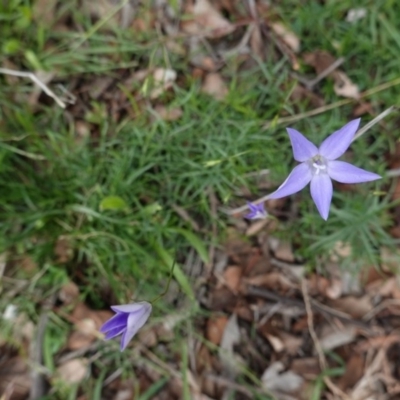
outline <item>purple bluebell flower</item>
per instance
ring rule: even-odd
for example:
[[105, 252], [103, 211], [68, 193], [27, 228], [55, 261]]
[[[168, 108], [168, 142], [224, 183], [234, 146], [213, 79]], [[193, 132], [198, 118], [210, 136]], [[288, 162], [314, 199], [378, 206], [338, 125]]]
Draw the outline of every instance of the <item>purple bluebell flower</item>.
[[244, 216], [246, 218], [251, 220], [256, 219], [266, 219], [268, 214], [264, 208], [264, 207], [263, 203], [257, 205], [250, 202], [247, 202], [250, 212]]
[[150, 315], [152, 310], [152, 305], [149, 303], [144, 301], [135, 303], [122, 305], [111, 306], [111, 309], [117, 313], [111, 319], [104, 323], [100, 329], [101, 332], [106, 334], [105, 339], [108, 340], [120, 335], [122, 334], [120, 348], [122, 352], [125, 349], [132, 338], [146, 322]]
[[281, 198], [295, 193], [301, 190], [310, 182], [310, 187], [311, 195], [318, 210], [323, 219], [327, 220], [333, 192], [332, 183], [332, 179], [341, 183], [358, 183], [372, 181], [382, 178], [374, 173], [364, 170], [342, 161], [336, 161], [336, 159], [343, 155], [350, 145], [357, 130], [360, 123], [360, 118], [350, 122], [324, 140], [318, 148], [299, 132], [291, 128], [287, 128], [288, 133], [291, 141], [294, 159], [300, 162], [292, 171], [280, 187], [267, 198], [274, 199]]

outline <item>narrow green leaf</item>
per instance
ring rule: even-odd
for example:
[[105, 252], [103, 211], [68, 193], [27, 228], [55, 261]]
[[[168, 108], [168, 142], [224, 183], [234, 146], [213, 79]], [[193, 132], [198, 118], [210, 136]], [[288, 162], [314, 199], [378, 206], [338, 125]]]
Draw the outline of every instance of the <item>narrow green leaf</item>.
[[185, 238], [189, 243], [197, 252], [204, 263], [209, 263], [209, 259], [208, 252], [204, 244], [198, 236], [192, 232], [188, 230], [180, 228], [171, 228], [170, 231], [178, 233], [185, 237]]

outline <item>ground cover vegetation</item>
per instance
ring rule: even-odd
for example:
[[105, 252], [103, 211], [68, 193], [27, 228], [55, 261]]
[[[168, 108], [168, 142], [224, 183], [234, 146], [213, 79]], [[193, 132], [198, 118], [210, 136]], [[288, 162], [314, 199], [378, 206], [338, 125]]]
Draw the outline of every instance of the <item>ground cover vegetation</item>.
[[[14, 0], [0, 3], [0, 292], [0, 399], [338, 399], [394, 399], [400, 392], [398, 315], [399, 311], [400, 165], [399, 119], [400, 5], [394, 1], [352, 1], [174, 0], [140, 1]], [[361, 117], [360, 129], [381, 115], [340, 159], [380, 175], [382, 179], [356, 185], [335, 183], [328, 220], [322, 219], [306, 188], [290, 196], [265, 201], [266, 219], [251, 221], [235, 210], [276, 190], [296, 165], [286, 127], [292, 127], [317, 144], [350, 121]], [[113, 316], [109, 306], [153, 300], [151, 317], [131, 342], [105, 341], [99, 328]]]

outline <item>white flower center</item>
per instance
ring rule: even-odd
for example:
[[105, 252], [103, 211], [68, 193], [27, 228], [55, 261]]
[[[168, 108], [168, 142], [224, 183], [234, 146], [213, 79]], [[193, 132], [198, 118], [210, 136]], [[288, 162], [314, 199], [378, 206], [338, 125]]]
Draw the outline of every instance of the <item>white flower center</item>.
[[309, 160], [310, 166], [312, 170], [313, 175], [318, 175], [323, 173], [327, 173], [327, 160], [319, 154]]

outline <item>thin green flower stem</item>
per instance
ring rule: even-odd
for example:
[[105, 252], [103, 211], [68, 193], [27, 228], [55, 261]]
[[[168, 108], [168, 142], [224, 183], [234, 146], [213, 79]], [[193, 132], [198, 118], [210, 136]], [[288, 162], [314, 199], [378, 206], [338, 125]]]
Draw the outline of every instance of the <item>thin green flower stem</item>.
[[171, 280], [172, 280], [174, 269], [176, 264], [176, 260], [175, 258], [169, 275], [169, 276], [168, 280], [167, 285], [164, 291], [160, 294], [154, 299], [149, 303], [153, 304], [166, 294], [168, 292]]

